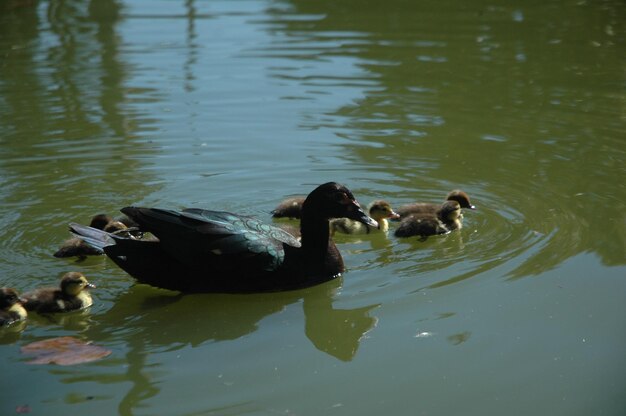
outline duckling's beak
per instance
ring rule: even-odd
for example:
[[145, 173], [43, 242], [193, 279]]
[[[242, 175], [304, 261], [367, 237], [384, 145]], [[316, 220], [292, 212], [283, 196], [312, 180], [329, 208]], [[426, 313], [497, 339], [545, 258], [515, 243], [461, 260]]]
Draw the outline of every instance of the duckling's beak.
[[87, 283], [86, 286], [86, 288], [95, 289], [96, 287], [96, 285], [91, 283]]
[[476, 210], [477, 209], [475, 205], [470, 205], [469, 209], [474, 210]]
[[400, 219], [400, 215], [395, 212], [396, 211], [391, 211], [388, 218], [391, 219]]
[[361, 222], [371, 227], [378, 228], [379, 225], [377, 221], [367, 215], [362, 209], [356, 201], [354, 201], [354, 209], [350, 210], [348, 218], [354, 220]]

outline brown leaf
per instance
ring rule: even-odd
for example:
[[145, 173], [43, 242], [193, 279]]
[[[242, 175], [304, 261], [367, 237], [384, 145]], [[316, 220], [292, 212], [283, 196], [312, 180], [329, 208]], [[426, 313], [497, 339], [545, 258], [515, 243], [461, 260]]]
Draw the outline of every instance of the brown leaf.
[[30, 413], [31, 409], [29, 405], [19, 405], [21, 406], [16, 406], [16, 408], [15, 410], [17, 414], [23, 414]]
[[48, 339], [31, 343], [21, 347], [21, 353], [34, 356], [32, 360], [26, 362], [29, 364], [47, 364], [72, 365], [84, 363], [97, 360], [110, 355], [111, 351], [99, 346], [68, 336]]

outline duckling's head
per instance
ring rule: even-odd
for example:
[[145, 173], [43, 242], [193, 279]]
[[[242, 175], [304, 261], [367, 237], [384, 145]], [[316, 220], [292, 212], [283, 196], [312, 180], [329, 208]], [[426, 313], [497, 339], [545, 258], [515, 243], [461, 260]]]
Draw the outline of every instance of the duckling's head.
[[401, 217], [395, 212], [394, 212], [391, 206], [387, 201], [381, 200], [376, 200], [370, 204], [368, 211], [371, 218], [372, 218], [379, 222], [385, 219], [398, 219]]
[[114, 220], [108, 223], [103, 229], [103, 231], [111, 233], [116, 233], [114, 232], [125, 230], [128, 228], [123, 222]]
[[75, 296], [85, 289], [90, 288], [95, 288], [96, 286], [88, 282], [86, 278], [82, 273], [76, 272], [68, 272], [62, 277], [61, 284], [61, 290], [63, 294], [71, 296]]
[[470, 199], [467, 193], [461, 190], [453, 190], [447, 195], [446, 200], [449, 201], [455, 201], [459, 203], [461, 208], [465, 208], [473, 210], [477, 208], [471, 204]]
[[453, 222], [459, 220], [462, 216], [461, 209], [461, 205], [456, 201], [452, 200], [448, 200], [442, 204], [439, 215], [441, 219], [447, 222]]
[[309, 194], [303, 204], [302, 211], [302, 218], [305, 219], [305, 216], [317, 217], [321, 216], [325, 219], [340, 218], [347, 218], [358, 221], [373, 227], [378, 227], [378, 223], [367, 215], [356, 200], [350, 190], [344, 186], [334, 182], [329, 182], [319, 186]]
[[106, 214], [98, 214], [93, 217], [90, 223], [90, 227], [91, 227], [102, 230], [114, 219], [112, 217]]
[[10, 309], [13, 305], [22, 303], [22, 301], [19, 297], [16, 291], [12, 288], [2, 287], [0, 290], [0, 310], [6, 310]]

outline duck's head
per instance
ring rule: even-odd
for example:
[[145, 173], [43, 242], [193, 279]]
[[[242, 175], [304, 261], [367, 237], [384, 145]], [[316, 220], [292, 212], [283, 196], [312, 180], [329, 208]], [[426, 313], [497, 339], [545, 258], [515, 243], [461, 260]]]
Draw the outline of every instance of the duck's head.
[[18, 293], [12, 288], [2, 287], [4, 288], [0, 288], [0, 310], [7, 310], [16, 304], [22, 304], [22, 299], [18, 295]]
[[461, 209], [461, 205], [456, 201], [452, 200], [448, 200], [442, 204], [440, 211], [440, 218], [446, 221], [450, 221], [450, 222], [458, 220], [462, 217]]
[[453, 190], [447, 195], [446, 200], [449, 201], [455, 201], [459, 203], [461, 208], [465, 208], [473, 210], [477, 208], [471, 204], [469, 196], [467, 193], [461, 190]]
[[400, 215], [393, 211], [392, 207], [387, 201], [381, 200], [376, 200], [371, 203], [368, 210], [370, 217], [374, 219], [379, 222], [385, 219], [399, 219]]
[[85, 289], [90, 288], [95, 288], [96, 286], [88, 282], [86, 278], [82, 273], [76, 272], [68, 272], [62, 277], [61, 282], [61, 290], [65, 295], [75, 296]]
[[369, 217], [363, 210], [349, 189], [344, 186], [334, 182], [329, 182], [319, 186], [309, 194], [303, 204], [303, 213], [302, 218], [305, 219], [305, 216], [320, 216], [327, 220], [335, 218], [347, 218], [358, 221], [373, 227], [378, 227], [377, 221]]
[[114, 219], [112, 217], [106, 214], [99, 214], [97, 215], [96, 215], [92, 218], [90, 223], [90, 227], [102, 230]]

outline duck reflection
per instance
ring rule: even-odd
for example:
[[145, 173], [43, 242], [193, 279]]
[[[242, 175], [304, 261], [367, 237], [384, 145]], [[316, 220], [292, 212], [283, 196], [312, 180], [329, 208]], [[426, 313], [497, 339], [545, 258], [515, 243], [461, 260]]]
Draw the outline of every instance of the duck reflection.
[[378, 304], [352, 309], [339, 309], [333, 308], [331, 295], [327, 296], [315, 296], [305, 297], [303, 305], [305, 317], [305, 334], [317, 349], [343, 361], [351, 361], [355, 356], [361, 340], [367, 332], [374, 328], [378, 318], [370, 316], [370, 312], [380, 305]]
[[203, 294], [186, 295], [141, 284], [135, 285], [114, 299], [112, 308], [98, 317], [97, 321], [83, 332], [84, 337], [95, 343], [125, 343], [127, 347], [125, 361], [127, 365], [126, 373], [118, 378], [125, 382], [132, 381], [132, 386], [120, 403], [120, 414], [132, 414], [133, 409], [149, 398], [159, 394], [160, 390], [150, 373], [149, 354], [160, 351], [172, 352], [189, 346], [194, 347], [210, 342], [219, 342], [237, 339], [257, 331], [260, 326], [260, 321], [284, 310], [291, 304], [302, 303], [304, 314], [304, 334], [317, 349], [341, 361], [349, 361], [353, 359], [365, 334], [376, 326], [377, 318], [370, 315], [378, 304], [350, 309], [334, 308], [333, 303], [336, 291], [341, 285], [341, 278], [300, 291], [259, 294], [237, 295]]
[[16, 322], [8, 326], [0, 326], [0, 345], [9, 345], [14, 344], [19, 341], [25, 328], [27, 327], [27, 320], [21, 320], [23, 321]]
[[302, 302], [305, 318], [305, 334], [317, 348], [341, 360], [348, 361], [352, 359], [364, 334], [375, 326], [376, 318], [370, 316], [370, 311], [378, 306], [377, 304], [353, 309], [338, 309], [333, 307], [334, 292], [341, 286], [341, 278], [305, 290], [275, 293], [237, 295], [203, 294], [187, 295], [154, 288], [147, 285], [137, 284], [115, 299], [113, 307], [104, 314], [99, 316], [97, 325], [92, 325], [87, 331], [88, 338], [95, 341], [100, 339], [109, 341], [121, 338], [151, 351], [163, 348], [170, 350], [188, 346], [196, 347], [206, 342], [234, 340], [252, 333], [258, 329], [260, 320], [284, 310], [293, 303]]

